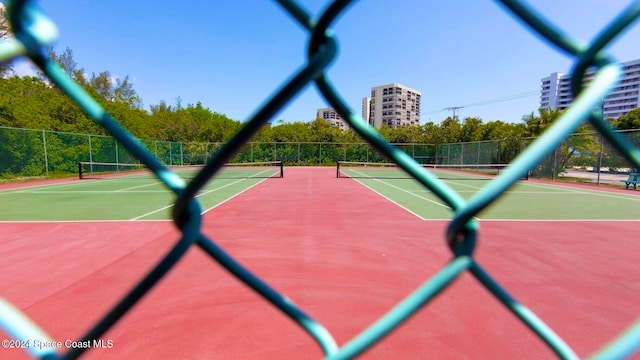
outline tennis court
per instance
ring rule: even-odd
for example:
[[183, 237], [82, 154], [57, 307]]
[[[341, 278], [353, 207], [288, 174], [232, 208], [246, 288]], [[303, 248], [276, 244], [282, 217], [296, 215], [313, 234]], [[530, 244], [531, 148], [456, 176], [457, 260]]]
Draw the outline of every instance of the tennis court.
[[[515, 185], [490, 207], [478, 215], [478, 219], [485, 220], [640, 220], [640, 199], [635, 192], [576, 185], [523, 179]], [[393, 164], [357, 163], [343, 162], [342, 166], [338, 165], [338, 176], [352, 178], [425, 220], [430, 219], [445, 220], [451, 218], [451, 210], [444, 202]], [[480, 192], [492, 179], [506, 169], [506, 165], [490, 165], [442, 166], [428, 168], [464, 198], [468, 199]]]
[[[407, 179], [360, 179], [336, 178], [336, 168], [320, 167], [285, 167], [283, 178], [214, 179], [200, 195], [204, 213], [202, 228], [227, 251], [326, 326], [340, 344], [345, 344], [441, 269], [451, 256], [442, 235], [448, 223], [443, 206], [413, 187]], [[168, 215], [171, 198], [152, 181], [119, 177], [96, 180], [71, 180], [2, 189], [2, 279], [0, 292], [59, 341], [76, 340], [103, 315], [170, 249], [178, 234]], [[638, 228], [640, 192], [561, 186], [524, 180], [487, 213], [476, 258], [516, 298], [536, 313], [582, 356], [598, 351], [601, 345], [630, 325], [640, 311], [640, 281], [635, 274], [639, 243], [628, 236]], [[113, 345], [89, 349], [86, 358], [170, 358], [297, 359], [301, 355], [321, 359], [321, 349], [288, 319], [195, 248], [131, 312], [102, 337]], [[365, 358], [552, 358], [554, 354], [474, 279], [465, 275], [388, 337], [366, 353]], [[485, 180], [446, 180], [452, 185], [471, 192]], [[632, 216], [607, 211], [585, 210], [585, 203], [591, 207], [626, 206]], [[538, 219], [519, 212], [522, 205], [548, 211]], [[570, 208], [571, 219], [552, 209], [555, 205]], [[26, 353], [17, 350], [5, 354], [26, 359]], [[524, 205], [518, 193], [528, 199]], [[126, 200], [118, 195], [128, 193]]]
[[[128, 154], [127, 158], [153, 170], [160, 182], [105, 176], [103, 170], [80, 179], [2, 186], [0, 222], [0, 326], [2, 330], [2, 358], [109, 358], [332, 359], [447, 359], [582, 358], [593, 354], [602, 359], [633, 357], [640, 347], [640, 295], [637, 191], [562, 186], [523, 179], [523, 175], [540, 164], [586, 122], [634, 168], [640, 168], [638, 146], [614, 131], [605, 118], [604, 98], [614, 94], [625, 69], [608, 51], [608, 46], [640, 17], [639, 3], [631, 4], [586, 43], [523, 2], [502, 0], [503, 10], [531, 32], [571, 59], [573, 100], [570, 107], [510, 162], [513, 168], [490, 180], [436, 179], [404, 151], [390, 144], [343, 100], [330, 67], [338, 58], [338, 21], [349, 21], [350, 1], [333, 1], [315, 16], [293, 0], [277, 2], [306, 35], [307, 43], [291, 44], [305, 50], [306, 56], [281, 82], [268, 80], [273, 92], [260, 101], [227, 143], [205, 154], [207, 165], [193, 178], [180, 179], [164, 167], [165, 162], [128, 131], [46, 53], [59, 34], [54, 24], [33, 2], [15, 1], [7, 8], [15, 36], [0, 44], [1, 61], [27, 56], [56, 88], [69, 97]], [[289, 167], [284, 178], [211, 178], [272, 120], [309, 86], [313, 86], [370, 148], [403, 168], [456, 211], [452, 212], [404, 178], [373, 176], [347, 179], [336, 177], [336, 167]], [[142, 170], [128, 168], [126, 176]]]
[[[0, 210], [0, 221], [77, 221], [100, 220], [170, 220], [170, 208], [174, 198], [159, 181], [150, 174], [126, 170], [116, 173], [104, 170], [110, 166], [103, 165], [104, 169], [90, 173], [85, 172], [84, 179], [15, 188], [0, 189], [0, 196], [5, 205]], [[635, 191], [597, 188], [592, 186], [564, 185], [560, 183], [522, 180], [477, 218], [484, 220], [640, 220], [640, 198]], [[363, 185], [424, 220], [449, 220], [452, 211], [435, 195], [396, 168], [376, 169], [376, 164], [361, 163], [359, 168], [342, 167], [339, 171], [341, 177], [351, 177]], [[199, 193], [198, 197], [205, 212], [225, 201], [271, 177], [280, 177], [283, 171], [281, 162], [248, 164], [243, 167], [227, 168], [222, 172]], [[492, 174], [482, 174], [477, 171], [462, 171], [441, 168], [435, 173], [453, 189], [467, 199], [476, 194], [491, 181]], [[174, 169], [185, 178], [189, 178], [194, 167], [186, 169]]]
[[[159, 180], [147, 171], [141, 169], [142, 165], [122, 164], [88, 164], [81, 164], [85, 169], [78, 175], [84, 179], [29, 186], [22, 188], [0, 190], [0, 196], [5, 206], [0, 209], [0, 221], [76, 221], [99, 220], [170, 220], [170, 207], [174, 197]], [[262, 162], [258, 163], [228, 165], [199, 193], [198, 197], [205, 211], [268, 178], [282, 176], [282, 162]], [[185, 180], [192, 178], [201, 167], [184, 166], [171, 169]]]

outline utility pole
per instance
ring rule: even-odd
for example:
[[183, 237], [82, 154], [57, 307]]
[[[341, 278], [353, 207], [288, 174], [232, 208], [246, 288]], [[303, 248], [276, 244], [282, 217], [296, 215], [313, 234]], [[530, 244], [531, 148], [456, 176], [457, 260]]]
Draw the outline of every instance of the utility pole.
[[456, 106], [458, 107], [449, 107], [442, 110], [447, 110], [452, 111], [452, 117], [454, 120], [458, 120], [459, 119], [458, 114], [458, 110], [464, 108], [460, 106]]

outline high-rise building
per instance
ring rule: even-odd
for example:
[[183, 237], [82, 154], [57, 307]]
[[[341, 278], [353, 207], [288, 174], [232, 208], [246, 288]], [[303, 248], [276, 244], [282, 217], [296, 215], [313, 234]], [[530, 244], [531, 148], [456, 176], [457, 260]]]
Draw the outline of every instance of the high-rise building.
[[369, 113], [366, 119], [368, 123], [376, 128], [380, 128], [384, 124], [391, 128], [403, 126], [416, 126], [420, 124], [420, 114], [421, 92], [397, 83], [390, 84], [371, 88], [371, 96], [369, 102]]
[[331, 108], [322, 108], [317, 110], [317, 114], [316, 118], [320, 118], [325, 120], [332, 126], [338, 127], [342, 130], [349, 129], [349, 126], [345, 119], [343, 119], [340, 115], [335, 109]]
[[[640, 59], [621, 63], [623, 70], [623, 76], [620, 82], [609, 95], [604, 100], [604, 118], [617, 118], [640, 106], [640, 98], [639, 94], [640, 86]], [[552, 73], [551, 75], [542, 79], [540, 98], [540, 108], [546, 109], [548, 108], [564, 110], [573, 102], [573, 96], [571, 90], [571, 75], [560, 73]], [[591, 71], [585, 75], [585, 84], [593, 79], [595, 73]]]
[[365, 97], [362, 99], [362, 103], [361, 116], [366, 122], [368, 122], [370, 117], [370, 104], [371, 100], [369, 97]]

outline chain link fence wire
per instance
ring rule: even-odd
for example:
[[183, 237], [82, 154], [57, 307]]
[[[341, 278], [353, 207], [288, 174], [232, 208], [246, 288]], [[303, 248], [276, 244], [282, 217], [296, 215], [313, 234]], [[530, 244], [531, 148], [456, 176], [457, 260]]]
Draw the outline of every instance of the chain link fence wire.
[[[138, 164], [137, 158], [131, 155], [111, 136], [72, 133], [55, 131], [0, 127], [0, 179], [67, 176], [77, 174], [77, 162], [124, 164]], [[289, 142], [248, 142], [231, 162], [246, 162], [282, 161], [286, 165], [335, 165], [336, 161], [385, 162], [384, 157], [367, 143]], [[571, 134], [529, 174], [537, 178], [554, 179], [561, 177], [566, 169], [579, 169], [596, 172], [600, 169], [604, 172], [624, 174], [637, 171], [611, 144], [597, 132]], [[401, 143], [392, 144], [421, 164], [466, 165], [508, 163], [536, 138], [508, 139], [445, 144]], [[217, 151], [224, 144], [196, 142], [186, 143], [141, 139], [141, 143], [159, 160], [166, 165], [189, 165], [204, 164], [209, 156]], [[640, 130], [616, 131], [636, 146], [640, 146]]]
[[[314, 18], [295, 1], [285, 0], [276, 1], [310, 34], [306, 63], [295, 73], [257, 109], [246, 124], [226, 143], [217, 148], [213, 156], [206, 155], [206, 165], [194, 179], [187, 183], [169, 170], [150, 150], [129, 133], [55, 63], [47, 57], [45, 49], [57, 36], [56, 26], [33, 2], [24, 0], [9, 3], [9, 13], [16, 40], [0, 43], [0, 62], [26, 55], [46, 76], [110, 134], [122, 151], [114, 150], [118, 156], [129, 156], [147, 166], [167, 188], [178, 196], [171, 216], [182, 233], [169, 253], [105, 316], [78, 341], [91, 341], [99, 338], [132, 308], [176, 263], [190, 247], [196, 246], [300, 326], [321, 349], [327, 359], [347, 359], [361, 354], [429, 303], [463, 273], [470, 274], [561, 358], [577, 358], [576, 354], [560, 337], [529, 309], [510, 295], [473, 257], [478, 229], [474, 216], [499, 198], [524, 175], [550, 155], [586, 120], [611, 144], [611, 151], [617, 152], [636, 168], [640, 167], [640, 149], [626, 138], [614, 132], [603, 118], [598, 106], [619, 80], [622, 72], [620, 66], [603, 49], [640, 16], [640, 2], [633, 2], [588, 44], [583, 44], [522, 2], [511, 0], [499, 1], [506, 12], [523, 23], [531, 31], [574, 60], [572, 83], [575, 99], [571, 107], [541, 137], [527, 145], [512, 162], [510, 167], [472, 198], [465, 200], [447, 185], [422, 167], [406, 152], [388, 143], [348, 107], [331, 83], [327, 68], [337, 57], [336, 39], [330, 28], [352, 2], [346, 0], [330, 2], [320, 17]], [[336, 109], [355, 131], [383, 156], [395, 162], [454, 210], [446, 234], [446, 241], [454, 256], [450, 262], [377, 321], [341, 348], [323, 325], [311, 318], [304, 311], [243, 267], [200, 230], [201, 210], [195, 195], [223, 165], [238, 154], [247, 151], [245, 145], [254, 134], [309, 84], [314, 84], [329, 105]], [[0, 299], [0, 327], [17, 340], [35, 339], [49, 341], [48, 335], [11, 304]], [[640, 324], [636, 324], [604, 347], [594, 358], [607, 359], [627, 357], [640, 347]], [[88, 349], [72, 349], [61, 355], [51, 348], [29, 348], [30, 355], [41, 358], [76, 358]], [[452, 162], [464, 161], [465, 151], [462, 146], [448, 148], [447, 153], [455, 153]], [[587, 68], [596, 68], [595, 75], [586, 89], [581, 82]], [[41, 142], [41, 134], [29, 134], [23, 141]], [[211, 149], [203, 149], [202, 154], [211, 154]]]

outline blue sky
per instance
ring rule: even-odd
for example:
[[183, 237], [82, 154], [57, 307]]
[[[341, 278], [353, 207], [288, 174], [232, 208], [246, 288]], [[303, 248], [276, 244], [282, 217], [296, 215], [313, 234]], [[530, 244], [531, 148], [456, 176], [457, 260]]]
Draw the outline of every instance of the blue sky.
[[[55, 46], [59, 54], [68, 46], [73, 51], [75, 60], [88, 74], [106, 71], [119, 78], [129, 77], [147, 109], [163, 100], [172, 105], [180, 97], [183, 105], [201, 102], [203, 106], [237, 120], [246, 120], [267, 97], [305, 63], [307, 33], [274, 3], [266, 0], [198, 1], [193, 2], [130, 0], [95, 1], [41, 0], [40, 4], [59, 26], [61, 36]], [[437, 123], [451, 114], [447, 107], [462, 107], [457, 114], [462, 118], [472, 116], [488, 121], [520, 122], [523, 116], [537, 110], [540, 80], [553, 72], [569, 72], [572, 64], [569, 58], [530, 33], [495, 2], [474, 0], [429, 1], [423, 0], [372, 0], [355, 2], [333, 27], [339, 43], [339, 57], [328, 70], [328, 75], [351, 107], [359, 114], [362, 98], [369, 94], [371, 87], [398, 82], [422, 92], [422, 124], [429, 121]], [[586, 42], [594, 36], [630, 2], [619, 0], [586, 0], [576, 1], [534, 0], [531, 5], [561, 26], [568, 33]], [[309, 86], [275, 117], [274, 121], [309, 121], [315, 119], [315, 109], [328, 106], [313, 86]], [[621, 62], [640, 58], [640, 23], [610, 46], [610, 53]], [[326, 1], [302, 0], [302, 4], [316, 15], [324, 8]]]

